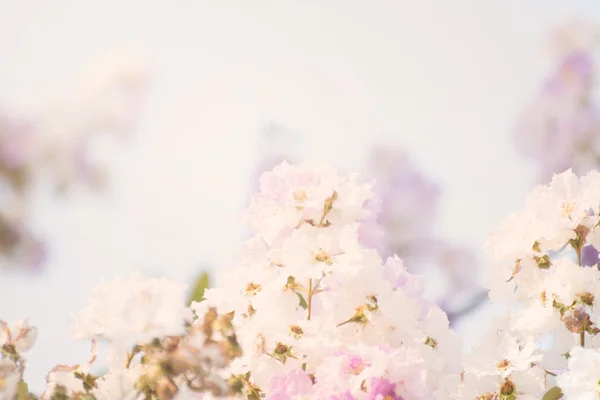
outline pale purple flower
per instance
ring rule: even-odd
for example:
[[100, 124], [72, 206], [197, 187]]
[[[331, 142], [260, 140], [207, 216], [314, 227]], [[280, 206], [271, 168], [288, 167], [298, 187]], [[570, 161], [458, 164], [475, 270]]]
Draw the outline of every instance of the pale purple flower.
[[583, 266], [596, 266], [600, 261], [600, 254], [596, 248], [591, 245], [583, 247], [581, 254], [581, 261]]
[[78, 141], [74, 147], [72, 156], [75, 172], [83, 181], [88, 182], [92, 181], [95, 177], [95, 173], [96, 169], [92, 164], [88, 156], [89, 137], [85, 137]]
[[14, 121], [6, 117], [0, 116], [0, 166], [10, 169], [24, 168], [26, 164], [30, 161], [31, 148], [34, 132], [31, 126], [25, 123]]
[[29, 270], [39, 272], [45, 260], [47, 252], [46, 245], [33, 235], [21, 219], [0, 213], [0, 258], [9, 259], [19, 265], [24, 267]]
[[417, 262], [427, 255], [428, 243], [432, 239], [433, 226], [436, 219], [438, 203], [441, 192], [437, 185], [414, 168], [405, 152], [398, 148], [390, 146], [377, 146], [373, 150], [368, 160], [368, 168], [370, 177], [376, 179], [375, 190], [380, 199], [381, 204], [379, 216], [377, 220], [385, 232], [383, 256], [397, 254], [404, 260], [408, 262], [413, 261]]
[[50, 104], [47, 109], [30, 121], [22, 121], [11, 115], [0, 114], [0, 184], [4, 189], [1, 197], [2, 207], [0, 214], [0, 256], [3, 266], [27, 266], [38, 271], [45, 257], [47, 247], [30, 232], [29, 218], [32, 189], [42, 178], [49, 180], [61, 192], [76, 184], [97, 186], [103, 184], [103, 171], [91, 161], [88, 150], [92, 138], [100, 134], [115, 134], [128, 131], [135, 116], [143, 81], [137, 66], [119, 64], [102, 66], [85, 80], [81, 82], [79, 88], [65, 97]]
[[539, 165], [540, 171], [540, 181], [544, 183], [550, 180], [553, 174], [572, 168], [577, 174], [583, 174], [596, 167], [600, 158], [600, 111], [592, 96], [594, 81], [595, 64], [592, 49], [574, 47], [562, 52], [552, 73], [545, 81], [539, 93], [532, 103], [526, 108], [518, 121], [515, 133], [518, 147], [521, 152]]
[[560, 61], [554, 73], [546, 82], [543, 90], [550, 95], [563, 96], [585, 97], [589, 96], [592, 87], [593, 81], [594, 64], [592, 54], [588, 52], [580, 51], [581, 50], [568, 53]]
[[[435, 266], [440, 269], [440, 274], [446, 278], [444, 293], [438, 296], [439, 301], [445, 302], [449, 310], [456, 311], [447, 299], [460, 298], [471, 298], [479, 304], [482, 298], [474, 295], [477, 287], [472, 270], [476, 267], [476, 260], [469, 250], [454, 246], [437, 237], [435, 230], [438, 206], [442, 191], [435, 182], [418, 171], [403, 150], [394, 146], [385, 146], [381, 145], [373, 149], [368, 160], [369, 177], [376, 179], [375, 189], [380, 199], [380, 211], [377, 220], [383, 230], [383, 240], [378, 249], [385, 258], [397, 254], [403, 263], [390, 258], [385, 268], [388, 279], [393, 286], [404, 285], [403, 279], [415, 286], [408, 291], [414, 291], [417, 297], [421, 295], [422, 289], [414, 278], [409, 276], [408, 272], [419, 273], [426, 264]], [[373, 239], [367, 234], [360, 238], [367, 241], [366, 245], [372, 246]], [[431, 305], [422, 303], [421, 313], [426, 313]]]
[[46, 261], [48, 252], [46, 243], [40, 239], [30, 236], [23, 245], [20, 253], [22, 254], [20, 259], [21, 265], [25, 266], [31, 271], [35, 273], [42, 273], [44, 264]]

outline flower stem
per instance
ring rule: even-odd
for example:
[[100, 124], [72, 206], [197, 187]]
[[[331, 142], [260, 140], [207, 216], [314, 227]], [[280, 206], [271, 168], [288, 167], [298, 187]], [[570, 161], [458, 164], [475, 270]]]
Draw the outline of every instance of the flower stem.
[[139, 351], [140, 350], [138, 346], [136, 344], [132, 350], [132, 352], [128, 354], [128, 355], [126, 362], [125, 367], [127, 370], [130, 366], [132, 361], [135, 356]]
[[311, 318], [311, 309], [313, 292], [312, 283], [312, 278], [309, 278], [309, 282], [307, 300], [307, 320], [310, 320]]
[[309, 281], [307, 293], [307, 310], [308, 314], [307, 316], [307, 320], [311, 320], [311, 313], [312, 297], [316, 294], [322, 292], [323, 290], [319, 290], [319, 286], [321, 282], [325, 276], [325, 274], [323, 274], [323, 275], [320, 279], [316, 281], [315, 285], [313, 286], [312, 278], [309, 279]]
[[582, 330], [580, 333], [580, 343], [581, 347], [585, 347], [585, 331]]

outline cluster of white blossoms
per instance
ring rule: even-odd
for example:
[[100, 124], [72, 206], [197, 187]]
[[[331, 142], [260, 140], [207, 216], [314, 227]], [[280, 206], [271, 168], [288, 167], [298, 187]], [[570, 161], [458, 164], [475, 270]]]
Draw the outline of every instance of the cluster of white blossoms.
[[198, 313], [210, 306], [234, 314], [233, 321], [244, 355], [233, 362], [228, 371], [244, 388], [244, 393], [237, 398], [260, 399], [424, 399], [447, 400], [460, 381], [461, 345], [458, 336], [449, 329], [447, 317], [439, 308], [423, 300], [421, 283], [407, 272], [401, 260], [394, 256], [383, 262], [377, 250], [361, 245], [360, 236], [373, 227], [368, 203], [374, 196], [370, 185], [357, 184], [355, 177], [340, 176], [328, 167], [309, 164], [291, 166], [285, 162], [261, 176], [259, 192], [252, 198], [246, 217], [255, 235], [245, 245], [243, 256], [237, 268], [223, 270], [219, 287], [205, 291], [205, 301], [193, 305]]
[[[223, 270], [220, 287], [206, 290], [203, 301], [185, 307], [185, 287], [168, 281], [139, 275], [100, 284], [90, 297], [89, 306], [75, 316], [73, 331], [76, 338], [107, 341], [110, 345], [107, 360], [109, 371], [100, 377], [90, 372], [96, 351], [85, 365], [58, 366], [51, 371], [41, 400], [170, 400], [174, 399], [325, 400], [587, 400], [600, 398], [600, 361], [599, 260], [583, 261], [588, 247], [600, 247], [600, 172], [593, 172], [580, 179], [570, 171], [554, 176], [550, 185], [537, 187], [528, 199], [525, 209], [509, 217], [491, 236], [486, 250], [499, 264], [490, 269], [487, 282], [491, 298], [509, 305], [504, 317], [497, 319], [468, 355], [464, 357], [459, 337], [449, 328], [447, 316], [439, 307], [425, 300], [419, 279], [409, 273], [396, 255], [383, 261], [378, 251], [360, 240], [374, 228], [372, 186], [356, 183], [356, 177], [341, 176], [326, 166], [303, 164], [294, 167], [284, 162], [265, 174], [245, 216], [255, 235], [246, 244], [240, 261], [236, 268]], [[35, 399], [23, 381], [24, 355], [32, 346], [37, 332], [26, 321], [10, 326], [0, 321], [0, 400]]]
[[[225, 380], [222, 372], [241, 351], [231, 322], [233, 314], [219, 315], [215, 308], [207, 308], [203, 314], [195, 314], [185, 303], [185, 286], [157, 278], [147, 278], [135, 273], [130, 279], [117, 278], [113, 282], [103, 283], [91, 294], [89, 306], [74, 317], [74, 337], [92, 339], [92, 350], [90, 359], [82, 365], [58, 365], [47, 375], [47, 388], [40, 397], [30, 394], [23, 378], [25, 367], [24, 355], [33, 345], [38, 332], [24, 320], [11, 326], [0, 320], [0, 400], [176, 400], [199, 399], [207, 393], [222, 397], [242, 389]], [[99, 339], [110, 343], [106, 364], [109, 370], [103, 375], [94, 375], [90, 370], [97, 357], [96, 344]]]
[[600, 173], [593, 171], [580, 179], [570, 170], [554, 176], [550, 185], [537, 187], [529, 197], [523, 210], [510, 216], [492, 233], [486, 246], [488, 254], [500, 264], [489, 269], [487, 284], [492, 300], [505, 302], [508, 306], [506, 317], [496, 324], [475, 348], [467, 361], [460, 399], [540, 399], [547, 392], [545, 399], [559, 399], [576, 400], [595, 399], [600, 396], [600, 328], [600, 308], [596, 306], [600, 295], [600, 273], [597, 259], [585, 261], [583, 256], [591, 245], [600, 249]]

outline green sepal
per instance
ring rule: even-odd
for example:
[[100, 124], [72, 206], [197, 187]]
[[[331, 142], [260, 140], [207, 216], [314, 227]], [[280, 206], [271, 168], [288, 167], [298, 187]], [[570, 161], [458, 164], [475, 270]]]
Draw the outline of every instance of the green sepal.
[[544, 394], [542, 400], [557, 400], [562, 398], [563, 396], [562, 390], [557, 386], [555, 386], [551, 388]]
[[303, 297], [301, 293], [297, 292], [296, 293], [299, 299], [299, 306], [306, 310], [308, 306], [306, 301], [304, 297]]
[[27, 383], [22, 380], [18, 382], [17, 387], [17, 395], [16, 399], [19, 400], [28, 400], [29, 398], [29, 392]]
[[204, 296], [205, 290], [210, 287], [210, 276], [207, 272], [203, 272], [198, 278], [195, 283], [194, 288], [187, 302], [188, 306], [193, 302], [200, 302], [204, 300]]

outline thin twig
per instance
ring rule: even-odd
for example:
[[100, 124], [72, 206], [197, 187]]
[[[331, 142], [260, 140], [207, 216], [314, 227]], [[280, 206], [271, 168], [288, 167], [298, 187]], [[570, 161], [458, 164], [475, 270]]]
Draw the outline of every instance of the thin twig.
[[456, 310], [447, 311], [447, 315], [451, 326], [459, 319], [469, 313], [473, 311], [482, 305], [488, 297], [488, 293], [486, 290], [482, 290], [476, 295], [474, 297], [469, 303], [460, 309]]

